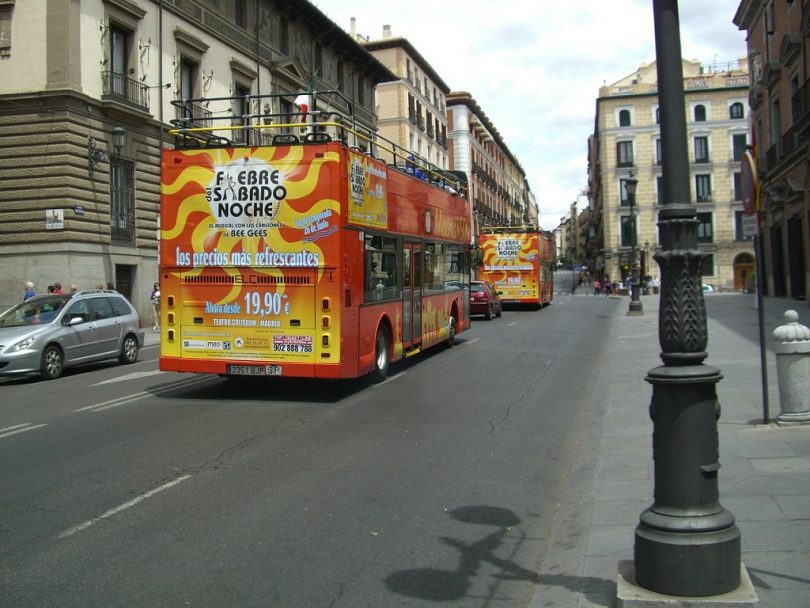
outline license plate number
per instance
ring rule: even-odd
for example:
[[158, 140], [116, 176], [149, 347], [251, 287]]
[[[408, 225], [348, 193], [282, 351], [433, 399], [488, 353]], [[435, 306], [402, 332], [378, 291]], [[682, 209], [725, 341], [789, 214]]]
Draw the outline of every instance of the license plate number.
[[237, 375], [258, 376], [269, 375], [278, 376], [282, 375], [282, 370], [281, 366], [275, 365], [260, 366], [246, 365], [228, 365], [227, 373], [231, 375]]

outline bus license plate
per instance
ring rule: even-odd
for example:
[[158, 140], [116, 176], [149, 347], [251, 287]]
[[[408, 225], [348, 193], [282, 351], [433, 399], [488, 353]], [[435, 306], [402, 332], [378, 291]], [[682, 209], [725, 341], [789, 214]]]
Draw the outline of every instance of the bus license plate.
[[244, 365], [228, 365], [228, 369], [227, 373], [231, 375], [243, 375], [252, 376], [271, 375], [278, 376], [282, 375], [282, 370], [281, 366], [275, 365], [260, 366]]

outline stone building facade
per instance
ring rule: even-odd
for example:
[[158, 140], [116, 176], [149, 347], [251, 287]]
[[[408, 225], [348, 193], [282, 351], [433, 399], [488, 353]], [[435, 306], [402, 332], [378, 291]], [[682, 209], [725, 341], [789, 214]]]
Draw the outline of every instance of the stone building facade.
[[[306, 0], [264, 0], [245, 2], [201, 0], [3, 0], [0, 9], [0, 184], [0, 309], [21, 300], [24, 281], [32, 280], [38, 293], [55, 281], [85, 289], [100, 283], [111, 284], [129, 298], [144, 317], [150, 315], [149, 294], [158, 277], [160, 148], [171, 143], [171, 121], [182, 117], [172, 100], [206, 97], [222, 99], [188, 106], [194, 114], [229, 124], [235, 117], [259, 111], [257, 96], [291, 92], [289, 98], [277, 97], [272, 111], [292, 114], [296, 91], [333, 89], [342, 93], [330, 102], [340, 110], [351, 103], [357, 123], [376, 129], [374, 89], [379, 82], [395, 79], [392, 73]], [[243, 96], [235, 104], [228, 99]]]
[[484, 226], [537, 225], [537, 208], [524, 171], [516, 157], [512, 154], [498, 131], [469, 92], [450, 92], [447, 97], [448, 121], [450, 156], [450, 169], [464, 172], [468, 175], [473, 216], [473, 232], [476, 236]]
[[[594, 134], [589, 141], [589, 195], [591, 207], [600, 217], [593, 225], [593, 234], [601, 240], [594, 266], [613, 281], [626, 280], [631, 271], [631, 256], [634, 245], [641, 276], [657, 276], [658, 268], [652, 257], [660, 247], [657, 222], [662, 192], [662, 167], [656, 66], [654, 62], [640, 67], [637, 71], [616, 83], [600, 88]], [[683, 68], [692, 201], [698, 213], [698, 243], [705, 255], [701, 280], [723, 290], [741, 290], [749, 288], [754, 270], [753, 242], [743, 234], [743, 210], [740, 177], [742, 155], [749, 144], [748, 72], [745, 60], [731, 65], [707, 67], [684, 59]], [[627, 179], [638, 179], [636, 198], [632, 202], [626, 189]]]
[[747, 32], [748, 58], [751, 69], [751, 85], [749, 98], [756, 141], [756, 162], [760, 180], [760, 219], [764, 277], [762, 285], [765, 294], [806, 300], [810, 268], [810, 140], [810, 42], [810, 1], [743, 0], [740, 4], [733, 22]]

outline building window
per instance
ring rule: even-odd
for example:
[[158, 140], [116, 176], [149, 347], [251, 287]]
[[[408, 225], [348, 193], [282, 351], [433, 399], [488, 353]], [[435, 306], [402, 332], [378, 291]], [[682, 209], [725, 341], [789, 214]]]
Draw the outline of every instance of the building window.
[[235, 12], [235, 21], [236, 25], [242, 28], [246, 28], [247, 21], [246, 0], [234, 0]]
[[742, 191], [741, 172], [733, 172], [733, 200], [738, 201], [742, 201]]
[[336, 90], [343, 92], [344, 84], [345, 64], [342, 59], [338, 59], [337, 63], [336, 72]]
[[365, 105], [365, 84], [364, 79], [362, 75], [358, 75], [357, 80], [357, 96], [356, 94], [357, 101], [361, 106]]
[[662, 163], [662, 143], [660, 138], [657, 138], [655, 143], [656, 159], [656, 164], [661, 165]]
[[732, 152], [734, 161], [741, 161], [744, 152], [745, 152], [747, 145], [747, 135], [743, 133], [744, 134], [732, 134]]
[[697, 233], [697, 239], [699, 243], [713, 243], [713, 228], [712, 213], [697, 213], [698, 224]]
[[[244, 126], [248, 125], [248, 120], [244, 117], [250, 114], [250, 100], [249, 102], [250, 91], [249, 87], [235, 82], [233, 93], [234, 97], [233, 104], [233, 111], [232, 126]], [[234, 142], [243, 144], [247, 143], [247, 130], [243, 129], [230, 131], [231, 137]]]
[[706, 121], [706, 108], [703, 104], [699, 104], [694, 107], [694, 122], [702, 122]]
[[622, 167], [628, 167], [633, 166], [633, 141], [621, 141], [617, 143], [617, 166]]
[[635, 245], [636, 241], [635, 216], [621, 216], [621, 246], [628, 247]]
[[707, 136], [698, 136], [694, 138], [694, 154], [696, 163], [709, 163], [709, 141]]
[[657, 194], [657, 200], [659, 205], [664, 204], [664, 198], [663, 177], [661, 176], [656, 176]]
[[702, 260], [701, 269], [701, 277], [707, 277], [714, 276], [714, 254], [706, 254]]
[[10, 57], [11, 45], [11, 32], [12, 16], [14, 5], [5, 5], [0, 7], [0, 58], [6, 58]]
[[654, 113], [655, 114], [654, 118], [655, 124], [660, 124], [660, 107], [656, 106]]
[[313, 51], [313, 77], [317, 77], [324, 78], [323, 69], [323, 46], [319, 43], [315, 43]]
[[624, 109], [619, 112], [619, 127], [627, 127], [631, 126], [631, 114], [629, 110]]
[[111, 244], [121, 246], [135, 246], [135, 207], [134, 184], [134, 163], [112, 155], [109, 160], [110, 168], [110, 210]]
[[734, 211], [735, 233], [735, 241], [743, 241], [747, 239], [744, 235], [743, 224], [744, 211]]
[[744, 119], [744, 108], [743, 103], [739, 102], [734, 102], [729, 107], [729, 115], [730, 119]]
[[620, 183], [620, 205], [624, 207], [625, 206], [629, 206], [629, 198], [627, 194], [626, 188], [627, 180], [621, 178]]
[[712, 202], [711, 181], [711, 175], [707, 174], [695, 175], [695, 185], [697, 202], [701, 203], [706, 202]]
[[282, 17], [279, 22], [279, 49], [282, 55], [289, 55], [290, 46], [289, 43], [289, 23], [287, 19]]
[[128, 32], [115, 26], [111, 26], [109, 30], [110, 50], [110, 90], [112, 94], [124, 97], [126, 96], [127, 84], [128, 76], [127, 71], [128, 39], [129, 37]]

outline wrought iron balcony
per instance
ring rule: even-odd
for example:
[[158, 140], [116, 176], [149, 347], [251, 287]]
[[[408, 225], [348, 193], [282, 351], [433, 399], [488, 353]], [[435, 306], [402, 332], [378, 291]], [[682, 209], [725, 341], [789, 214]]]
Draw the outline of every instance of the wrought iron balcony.
[[149, 87], [139, 81], [128, 78], [125, 74], [108, 70], [101, 73], [103, 86], [102, 95], [105, 98], [117, 100], [146, 111], [149, 111]]

